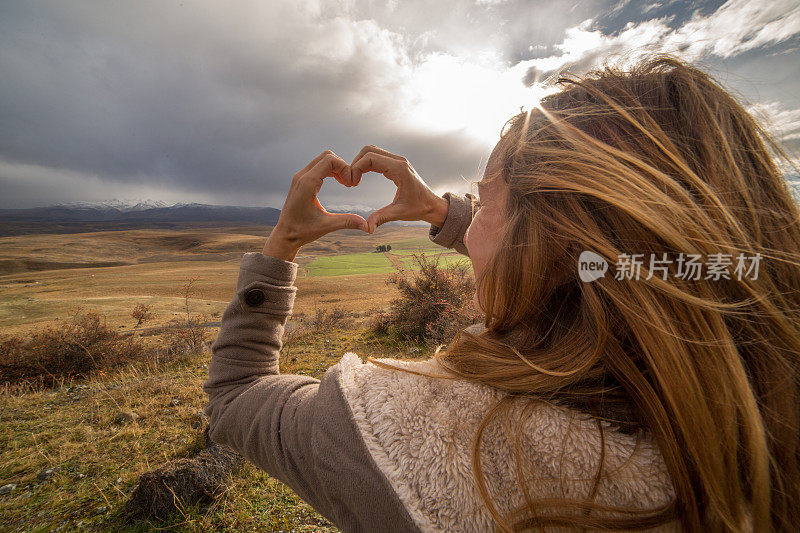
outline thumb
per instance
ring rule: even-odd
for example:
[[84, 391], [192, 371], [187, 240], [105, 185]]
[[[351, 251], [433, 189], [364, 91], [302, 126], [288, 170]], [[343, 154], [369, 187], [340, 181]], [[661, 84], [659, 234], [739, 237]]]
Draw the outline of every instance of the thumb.
[[334, 231], [340, 229], [358, 229], [368, 233], [368, 226], [363, 217], [355, 214], [346, 214], [330, 213], [328, 217], [330, 225], [330, 231]]
[[394, 205], [390, 205], [379, 209], [370, 214], [367, 220], [368, 228], [369, 228], [368, 233], [374, 233], [378, 226], [390, 221], [399, 220], [399, 209]]

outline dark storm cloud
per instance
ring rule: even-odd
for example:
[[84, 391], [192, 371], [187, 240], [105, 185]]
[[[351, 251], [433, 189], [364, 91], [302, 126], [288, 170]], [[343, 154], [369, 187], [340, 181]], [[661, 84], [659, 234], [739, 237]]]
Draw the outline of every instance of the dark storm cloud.
[[[436, 53], [475, 66], [494, 62], [498, 71], [531, 62], [516, 79], [531, 85], [566, 64], [589, 68], [604, 54], [642, 43], [646, 33], [632, 34], [628, 22], [641, 29], [661, 28], [664, 43], [693, 19], [715, 15], [720, 2], [707, 2], [692, 8], [685, 2], [577, 2], [565, 8], [563, 2], [483, 1], [424, 2], [415, 0], [376, 6], [374, 2], [211, 2], [61, 3], [7, 2], [0, 6], [0, 125], [0, 207], [17, 207], [83, 199], [99, 200], [119, 196], [143, 195], [174, 201], [279, 205], [290, 176], [323, 149], [330, 148], [349, 160], [364, 144], [373, 143], [407, 156], [434, 188], [475, 176], [491, 145], [492, 133], [479, 139], [459, 124], [430, 129], [414, 103], [427, 96], [428, 87], [415, 83], [419, 65]], [[393, 196], [390, 184], [376, 176], [355, 190], [326, 186], [322, 197], [333, 203], [378, 206]], [[603, 45], [576, 55], [561, 46], [569, 32], [601, 32]], [[796, 88], [796, 75], [769, 86], [768, 103], [783, 102], [785, 112], [800, 107], [785, 96]], [[789, 47], [769, 60], [775, 68], [798, 57]], [[741, 59], [742, 69], [764, 77], [763, 66]], [[464, 105], [465, 116], [486, 102], [474, 101]], [[792, 41], [788, 38], [764, 42], [787, 47]], [[581, 26], [589, 18], [594, 26]]]
[[[235, 13], [186, 11], [176, 7], [146, 9], [103, 5], [62, 7], [25, 3], [1, 8], [0, 19], [0, 69], [4, 79], [0, 93], [0, 156], [3, 160], [102, 176], [107, 183], [129, 183], [132, 179], [213, 193], [241, 191], [241, 197], [284, 188], [290, 175], [323, 149], [333, 148], [349, 159], [365, 143], [393, 145], [400, 149], [417, 147], [418, 166], [427, 168], [433, 180], [469, 171], [485, 149], [456, 134], [408, 138], [381, 121], [392, 117], [392, 90], [399, 65], [379, 44], [361, 40], [365, 35], [345, 35], [359, 27], [337, 27], [314, 21], [313, 13], [292, 13], [291, 6], [260, 11], [254, 7]], [[329, 60], [328, 48], [349, 47], [348, 53]], [[369, 24], [363, 30], [368, 38], [378, 30]]]

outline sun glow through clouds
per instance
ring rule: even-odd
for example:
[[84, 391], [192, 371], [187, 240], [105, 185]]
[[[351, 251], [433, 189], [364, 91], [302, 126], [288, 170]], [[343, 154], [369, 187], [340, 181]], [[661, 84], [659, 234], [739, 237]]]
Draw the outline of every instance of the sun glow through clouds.
[[501, 62], [475, 61], [446, 54], [432, 54], [418, 65], [404, 90], [407, 98], [407, 115], [403, 118], [415, 129], [432, 133], [461, 132], [491, 147], [497, 140], [503, 124], [522, 109], [529, 109], [538, 104], [540, 99], [550, 91], [537, 83], [528, 88], [521, 82], [526, 70], [522, 65], [505, 68]]

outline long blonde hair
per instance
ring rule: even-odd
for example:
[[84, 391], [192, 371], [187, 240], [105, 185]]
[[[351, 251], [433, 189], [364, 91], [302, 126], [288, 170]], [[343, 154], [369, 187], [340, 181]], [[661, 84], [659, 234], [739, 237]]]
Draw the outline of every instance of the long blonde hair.
[[[483, 498], [499, 529], [513, 530], [556, 525], [620, 528], [649, 527], [678, 517], [687, 530], [742, 530], [750, 520], [759, 531], [787, 531], [800, 526], [800, 392], [798, 374], [800, 347], [800, 213], [775, 161], [788, 158], [781, 148], [729, 93], [700, 69], [660, 54], [624, 71], [606, 66], [583, 77], [563, 76], [557, 82], [562, 90], [545, 98], [539, 107], [511, 118], [500, 139], [501, 171], [485, 180], [502, 179], [509, 189], [508, 218], [499, 250], [476, 281], [486, 315], [484, 333], [461, 332], [437, 360], [455, 376], [496, 387], [515, 396], [542, 397], [617, 420], [621, 427], [643, 427], [655, 436], [675, 489], [676, 500], [667, 508], [610, 515], [592, 501], [536, 500], [526, 493], [526, 507], [502, 517], [484, 484], [479, 452], [482, 429], [503, 410], [495, 408], [479, 430], [473, 450], [473, 471]], [[619, 279], [611, 273], [591, 283], [578, 279], [578, 256], [586, 249], [601, 255], [613, 268], [621, 254], [644, 254], [639, 279]], [[679, 254], [731, 260], [728, 278], [679, 276], [676, 270]], [[662, 259], [664, 253], [675, 262], [647, 279], [650, 254]], [[749, 275], [732, 273], [740, 253], [749, 261]], [[759, 256], [757, 275], [751, 268]]]

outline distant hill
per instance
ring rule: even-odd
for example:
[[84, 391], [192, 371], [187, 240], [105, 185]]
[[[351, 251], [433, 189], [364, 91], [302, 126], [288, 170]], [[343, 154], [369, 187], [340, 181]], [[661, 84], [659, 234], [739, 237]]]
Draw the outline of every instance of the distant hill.
[[[240, 225], [275, 226], [281, 210], [268, 207], [253, 207], [227, 206], [192, 203], [176, 204], [169, 206], [161, 202], [150, 201], [129, 203], [113, 200], [101, 203], [80, 202], [42, 207], [19, 209], [0, 209], [0, 237], [33, 234], [67, 234], [100, 231], [146, 229], [181, 229], [207, 227], [223, 227]], [[339, 213], [344, 212], [355, 213], [365, 218], [369, 217], [370, 211], [361, 206], [330, 207], [329, 212]], [[391, 226], [427, 226], [422, 222], [391, 222]]]
[[162, 203], [146, 202], [129, 205], [116, 201], [105, 203], [77, 203], [22, 209], [0, 209], [0, 236], [18, 235], [32, 233], [72, 233], [121, 229], [154, 228], [170, 228], [207, 223], [217, 225], [238, 224], [244, 223], [271, 226], [276, 223], [281, 210], [268, 207], [248, 207], [212, 205], [193, 203], [168, 206]]

